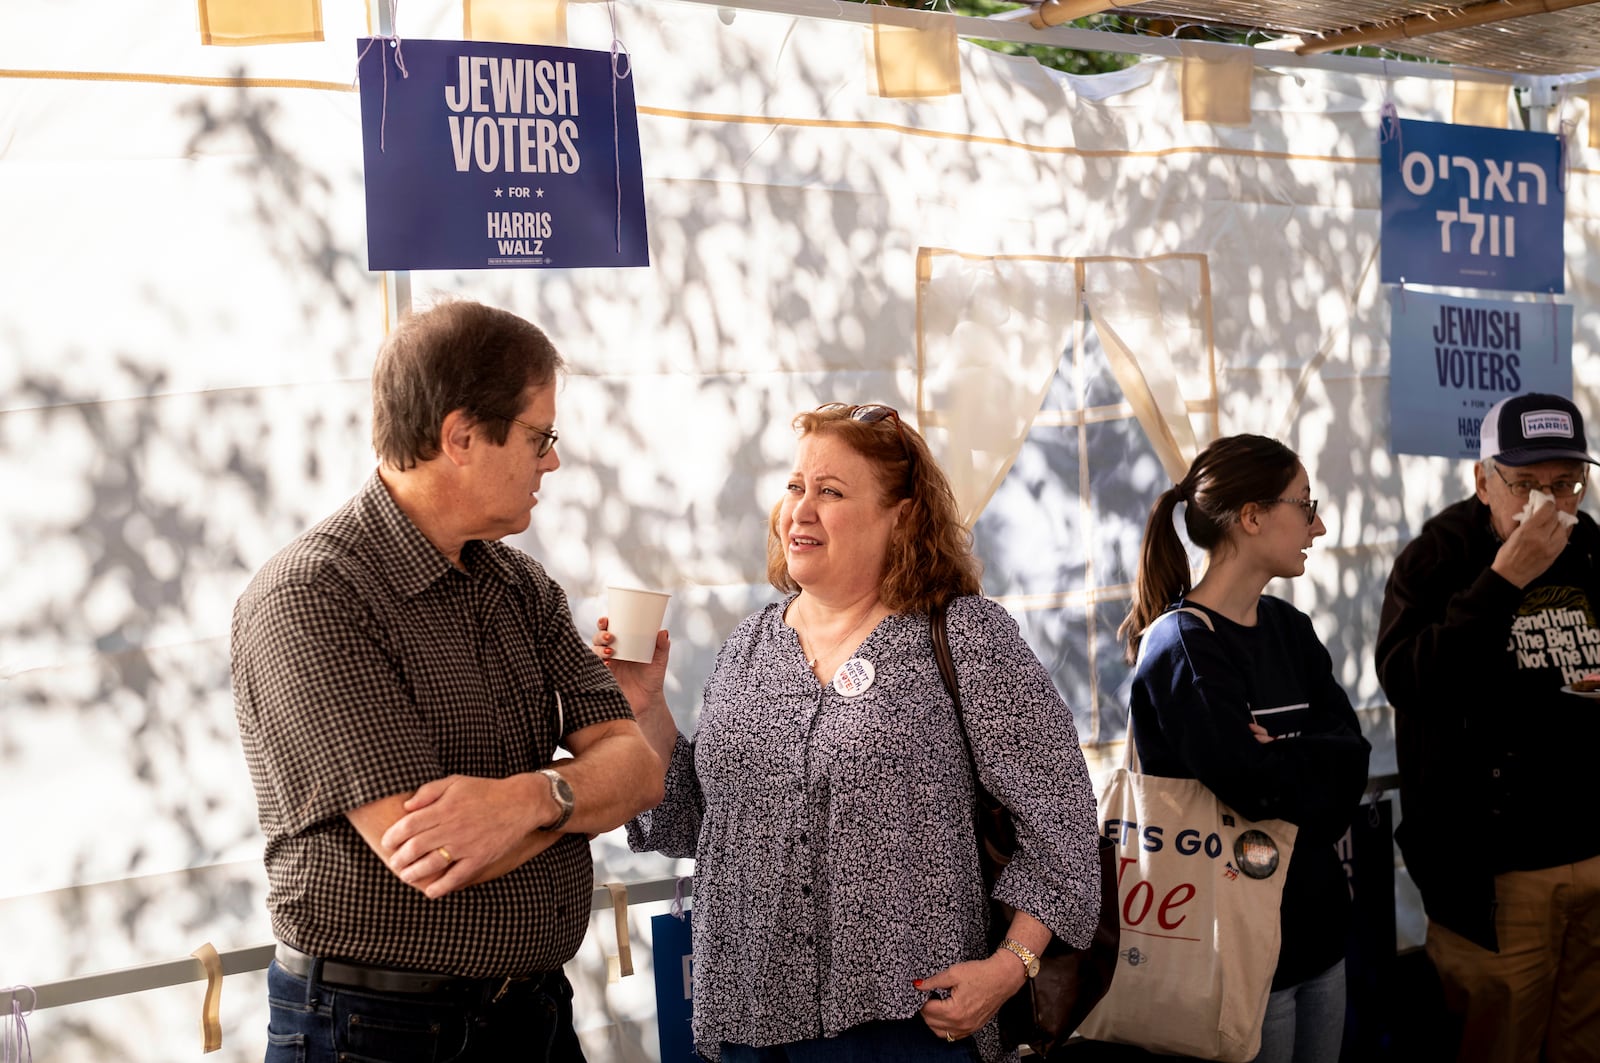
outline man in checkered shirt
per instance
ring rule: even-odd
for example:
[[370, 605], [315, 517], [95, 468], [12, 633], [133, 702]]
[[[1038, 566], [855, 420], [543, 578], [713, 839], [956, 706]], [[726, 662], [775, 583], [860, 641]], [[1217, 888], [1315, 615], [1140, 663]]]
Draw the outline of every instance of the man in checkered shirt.
[[[613, 679], [577, 632], [564, 595], [538, 562], [498, 540], [527, 529], [543, 476], [559, 467], [554, 426], [560, 356], [543, 332], [514, 314], [458, 300], [409, 317], [382, 346], [373, 374], [374, 438], [380, 466], [357, 496], [266, 563], [236, 604], [231, 636], [237, 718], [267, 840], [268, 904], [279, 945], [269, 975], [268, 1060], [583, 1060], [572, 1023], [571, 988], [561, 972], [587, 929], [593, 878], [588, 836], [614, 828], [660, 800], [661, 770]], [[553, 761], [558, 745], [573, 757]]]

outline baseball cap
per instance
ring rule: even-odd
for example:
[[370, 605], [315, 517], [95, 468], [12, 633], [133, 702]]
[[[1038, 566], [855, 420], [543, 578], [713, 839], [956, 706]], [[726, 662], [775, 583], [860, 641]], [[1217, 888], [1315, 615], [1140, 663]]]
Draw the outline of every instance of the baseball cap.
[[1480, 460], [1494, 460], [1503, 465], [1514, 467], [1552, 460], [1576, 460], [1600, 465], [1599, 461], [1588, 455], [1582, 415], [1571, 400], [1557, 395], [1541, 393], [1528, 393], [1503, 399], [1492, 406], [1483, 419], [1480, 431]]

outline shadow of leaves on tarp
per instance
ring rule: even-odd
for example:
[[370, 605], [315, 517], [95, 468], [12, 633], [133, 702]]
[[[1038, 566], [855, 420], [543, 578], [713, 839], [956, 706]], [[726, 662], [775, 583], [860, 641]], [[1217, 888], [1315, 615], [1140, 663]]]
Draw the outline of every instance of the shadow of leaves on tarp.
[[[173, 180], [212, 190], [210, 168], [228, 167], [228, 191], [219, 201], [142, 204], [144, 211], [167, 211], [173, 232], [205, 224], [219, 253], [215, 264], [165, 261], [160, 246], [138, 249], [152, 270], [126, 276], [139, 289], [144, 313], [115, 351], [83, 349], [68, 321], [53, 335], [26, 321], [6, 335], [23, 369], [11, 378], [0, 418], [0, 463], [38, 491], [7, 506], [2, 532], [19, 550], [0, 614], [1, 773], [23, 808], [15, 859], [0, 877], [0, 936], [6, 942], [6, 980], [36, 982], [180, 957], [206, 939], [224, 948], [257, 943], [267, 934], [254, 802], [233, 719], [228, 667], [228, 622], [232, 601], [264, 558], [358, 486], [370, 465], [366, 376], [383, 318], [372, 281], [334, 212], [360, 174], [329, 172], [297, 154], [294, 115], [262, 89], [168, 87], [161, 98], [194, 129]], [[161, 1046], [173, 1016], [132, 996], [43, 1014], [34, 1021], [53, 1058], [137, 1058], [138, 1045]], [[284, 350], [256, 328], [266, 314], [316, 340], [317, 354]], [[263, 261], [286, 280], [276, 290], [226, 284], [237, 264]], [[80, 279], [45, 277], [40, 306], [95, 303], [65, 293]], [[259, 1058], [259, 1045], [230, 1043], [222, 1058]], [[200, 342], [211, 362], [196, 364]]]

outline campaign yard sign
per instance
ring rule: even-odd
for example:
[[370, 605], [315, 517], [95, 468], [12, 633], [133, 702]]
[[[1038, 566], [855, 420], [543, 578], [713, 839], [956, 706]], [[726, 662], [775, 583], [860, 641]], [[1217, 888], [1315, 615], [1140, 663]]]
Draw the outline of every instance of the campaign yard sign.
[[[641, 160], [632, 77], [614, 76], [610, 52], [502, 43], [375, 38], [358, 40], [370, 270], [647, 266], [648, 254]], [[619, 73], [632, 73], [626, 55], [619, 57]]]
[[652, 949], [661, 1063], [695, 1063], [700, 1058], [694, 1048], [691, 1028], [693, 993], [692, 910], [681, 915], [663, 914], [651, 917]]
[[1399, 289], [1391, 291], [1390, 389], [1391, 445], [1393, 452], [1477, 460], [1481, 419], [1494, 403], [1507, 396], [1535, 391], [1572, 396], [1572, 307], [1551, 302], [1469, 300]]
[[1384, 122], [1381, 149], [1382, 214], [1380, 279], [1385, 282], [1556, 293], [1564, 291], [1564, 193], [1560, 173], [1560, 140], [1551, 134], [1393, 119]]

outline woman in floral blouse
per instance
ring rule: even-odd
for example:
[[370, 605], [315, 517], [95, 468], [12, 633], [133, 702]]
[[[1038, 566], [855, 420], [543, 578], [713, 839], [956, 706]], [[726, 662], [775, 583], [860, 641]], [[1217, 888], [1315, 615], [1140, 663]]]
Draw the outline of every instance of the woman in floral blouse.
[[[768, 577], [787, 596], [746, 618], [725, 642], [707, 682], [694, 740], [678, 733], [662, 694], [670, 639], [661, 631], [654, 660], [646, 665], [611, 660], [604, 619], [595, 637], [665, 767], [665, 801], [628, 825], [631, 847], [696, 859], [694, 1034], [700, 1052], [724, 1063], [975, 1060], [1005, 1059], [993, 1018], [1053, 935], [1085, 947], [1097, 922], [1099, 896], [1094, 799], [1069, 711], [1009, 614], [979, 594], [978, 567], [948, 484], [921, 437], [889, 407], [830, 404], [796, 418], [799, 451], [784, 494], [771, 513]], [[976, 851], [973, 776], [952, 702], [941, 680], [930, 640], [929, 608], [943, 600], [973, 754], [984, 786], [1014, 813], [1020, 845], [993, 892], [1019, 910], [1000, 949], [988, 946], [988, 903]]]

